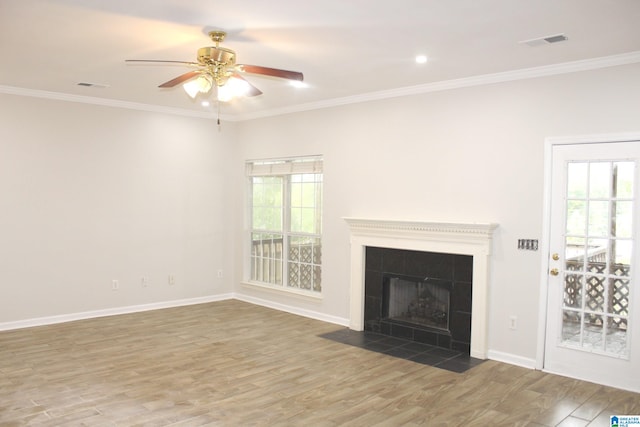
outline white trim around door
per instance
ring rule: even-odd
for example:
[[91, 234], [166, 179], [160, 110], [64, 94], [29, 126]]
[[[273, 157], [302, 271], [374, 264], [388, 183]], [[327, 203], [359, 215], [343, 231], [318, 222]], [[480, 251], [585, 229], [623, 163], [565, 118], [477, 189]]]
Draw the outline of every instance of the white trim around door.
[[545, 344], [547, 325], [548, 272], [550, 267], [549, 257], [551, 221], [552, 169], [554, 147], [564, 145], [594, 144], [624, 142], [636, 141], [640, 140], [640, 132], [636, 132], [613, 134], [604, 134], [560, 137], [550, 137], [545, 139], [544, 154], [544, 180], [543, 203], [543, 226], [541, 244], [542, 262], [540, 268], [540, 298], [536, 360], [535, 369], [544, 370]]

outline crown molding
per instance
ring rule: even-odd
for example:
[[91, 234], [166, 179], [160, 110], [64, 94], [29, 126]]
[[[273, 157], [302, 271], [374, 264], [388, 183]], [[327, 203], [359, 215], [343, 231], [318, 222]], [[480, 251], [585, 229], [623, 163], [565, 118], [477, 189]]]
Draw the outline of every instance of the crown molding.
[[[603, 68], [632, 64], [640, 62], [640, 50], [622, 54], [510, 71], [468, 77], [380, 91], [345, 97], [337, 98], [242, 114], [226, 115], [220, 115], [221, 120], [237, 122], [314, 110], [400, 97], [491, 84], [593, 70]], [[214, 119], [214, 114], [210, 112], [202, 112], [170, 107], [95, 97], [77, 95], [0, 85], [0, 93], [98, 105], [119, 108], [176, 115], [199, 118]]]
[[503, 72], [461, 78], [381, 91], [372, 92], [364, 94], [290, 106], [281, 108], [236, 115], [231, 119], [235, 121], [242, 121], [333, 107], [374, 101], [392, 98], [484, 85], [550, 76], [631, 64], [640, 63], [640, 51], [634, 51], [623, 54], [562, 63]]
[[[209, 112], [201, 112], [171, 107], [140, 103], [104, 98], [94, 97], [56, 92], [0, 85], [0, 93], [6, 94], [39, 98], [104, 106], [118, 108], [176, 115], [199, 118], [213, 119], [214, 115]], [[221, 120], [230, 118], [221, 116]]]

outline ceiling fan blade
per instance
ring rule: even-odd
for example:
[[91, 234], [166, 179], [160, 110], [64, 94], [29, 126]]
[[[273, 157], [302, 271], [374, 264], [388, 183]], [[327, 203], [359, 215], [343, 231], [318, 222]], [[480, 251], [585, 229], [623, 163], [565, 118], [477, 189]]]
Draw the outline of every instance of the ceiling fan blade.
[[278, 69], [253, 65], [239, 64], [235, 67], [237, 71], [248, 73], [263, 75], [287, 79], [301, 81], [303, 81], [303, 74], [300, 72]]
[[200, 65], [196, 62], [184, 61], [164, 60], [142, 59], [128, 59], [124, 61], [130, 63], [158, 63], [163, 64], [161, 63], [174, 64], [180, 64], [192, 66], [198, 66]]
[[246, 94], [247, 97], [251, 97], [261, 95], [263, 92], [249, 82], [245, 79], [241, 75], [237, 73], [233, 73], [231, 77], [236, 78], [245, 82], [248, 84], [249, 88], [248, 92]]
[[183, 74], [158, 86], [158, 87], [163, 88], [170, 88], [187, 81], [201, 74], [201, 70], [195, 70]]

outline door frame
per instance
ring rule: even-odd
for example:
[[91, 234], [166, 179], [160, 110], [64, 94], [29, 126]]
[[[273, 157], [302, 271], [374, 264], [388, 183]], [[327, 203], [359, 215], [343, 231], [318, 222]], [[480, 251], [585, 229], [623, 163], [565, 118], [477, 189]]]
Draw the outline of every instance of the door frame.
[[550, 250], [551, 202], [553, 151], [555, 146], [568, 145], [593, 144], [640, 141], [640, 131], [636, 132], [583, 135], [545, 138], [544, 151], [544, 179], [542, 211], [543, 215], [542, 234], [540, 245], [541, 256], [539, 304], [539, 311], [536, 358], [535, 365], [535, 370], [544, 370], [545, 343], [547, 326], [548, 286], [548, 273], [550, 266]]

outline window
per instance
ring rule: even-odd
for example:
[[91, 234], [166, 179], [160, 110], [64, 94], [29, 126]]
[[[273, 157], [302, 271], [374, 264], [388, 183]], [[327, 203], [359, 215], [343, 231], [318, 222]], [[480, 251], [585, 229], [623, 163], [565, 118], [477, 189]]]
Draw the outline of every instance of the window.
[[282, 288], [314, 292], [321, 292], [321, 228], [322, 206], [322, 159], [318, 157], [298, 158], [247, 162], [246, 168], [249, 184], [248, 199], [250, 240], [248, 275], [251, 282], [274, 285]]

